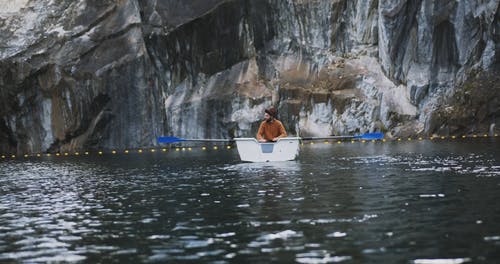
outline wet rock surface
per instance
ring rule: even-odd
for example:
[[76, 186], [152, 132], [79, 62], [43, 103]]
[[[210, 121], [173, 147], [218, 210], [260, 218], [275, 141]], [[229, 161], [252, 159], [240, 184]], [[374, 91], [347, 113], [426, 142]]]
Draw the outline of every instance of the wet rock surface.
[[221, 138], [254, 135], [264, 108], [277, 105], [282, 119], [291, 135], [316, 136], [384, 131], [389, 136], [441, 134], [497, 133], [499, 119], [500, 23], [499, 0], [481, 1], [385, 1], [369, 0], [345, 1], [261, 0], [137, 1], [131, 0], [83, 1], [18, 0], [7, 2], [0, 10], [0, 152], [24, 153], [152, 146], [160, 134], [197, 138]]

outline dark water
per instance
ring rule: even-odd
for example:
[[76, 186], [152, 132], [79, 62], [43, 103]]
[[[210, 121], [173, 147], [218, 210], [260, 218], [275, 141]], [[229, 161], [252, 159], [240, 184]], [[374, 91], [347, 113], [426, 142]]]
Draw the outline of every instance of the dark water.
[[500, 263], [500, 142], [492, 139], [472, 139], [467, 141], [445, 142], [364, 143], [303, 146], [298, 161], [275, 163], [240, 163], [235, 150], [202, 151], [120, 155], [97, 157], [38, 158], [25, 160], [4, 161], [0, 163], [0, 263], [36, 262], [136, 263], [143, 262], [180, 263], [466, 263]]

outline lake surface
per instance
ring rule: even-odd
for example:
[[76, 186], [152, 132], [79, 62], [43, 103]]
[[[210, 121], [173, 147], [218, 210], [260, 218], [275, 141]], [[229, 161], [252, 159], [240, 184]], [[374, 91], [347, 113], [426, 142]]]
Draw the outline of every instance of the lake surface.
[[500, 140], [493, 138], [451, 141], [430, 141], [324, 144], [304, 145], [297, 161], [270, 163], [241, 163], [235, 150], [186, 151], [161, 153], [108, 155], [83, 157], [48, 157], [0, 161], [0, 263], [39, 262], [131, 263], [149, 262], [170, 263], [440, 263], [500, 263]]

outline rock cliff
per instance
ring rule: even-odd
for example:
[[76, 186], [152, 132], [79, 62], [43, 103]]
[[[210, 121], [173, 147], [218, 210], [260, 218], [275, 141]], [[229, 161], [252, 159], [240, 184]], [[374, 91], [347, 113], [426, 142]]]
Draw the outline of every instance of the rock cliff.
[[278, 106], [281, 118], [291, 135], [316, 136], [383, 131], [389, 136], [442, 135], [497, 132], [500, 119], [500, 0], [443, 1], [435, 0], [335, 0], [78, 0], [0, 0], [0, 153], [26, 153], [154, 146], [159, 135], [172, 135], [193, 138], [223, 138], [254, 135], [265, 107]]

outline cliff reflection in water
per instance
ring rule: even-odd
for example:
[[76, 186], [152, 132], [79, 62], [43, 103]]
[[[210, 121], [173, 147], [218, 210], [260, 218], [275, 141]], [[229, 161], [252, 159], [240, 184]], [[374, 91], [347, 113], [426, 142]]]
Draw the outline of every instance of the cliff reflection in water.
[[68, 261], [137, 263], [142, 262], [203, 262], [246, 263], [269, 262], [328, 263], [332, 262], [365, 263], [464, 263], [492, 263], [500, 261], [500, 211], [497, 203], [500, 198], [500, 153], [496, 139], [475, 139], [461, 142], [349, 143], [344, 144], [303, 146], [298, 161], [273, 163], [241, 163], [235, 150], [138, 154], [95, 157], [40, 158], [27, 161], [9, 161], [0, 163], [0, 262], [35, 262]]

